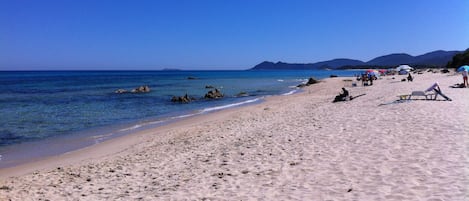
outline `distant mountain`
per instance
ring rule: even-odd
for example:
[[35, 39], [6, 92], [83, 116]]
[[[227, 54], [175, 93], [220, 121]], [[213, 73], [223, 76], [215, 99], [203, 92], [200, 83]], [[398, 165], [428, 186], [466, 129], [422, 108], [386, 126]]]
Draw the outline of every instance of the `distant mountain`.
[[357, 65], [361, 65], [366, 64], [363, 62], [358, 60], [346, 59], [336, 59], [332, 60], [320, 62], [319, 62], [311, 64], [291, 64], [282, 62], [272, 63], [274, 62], [265, 61], [259, 64], [252, 68], [250, 69], [253, 70], [300, 70], [321, 69], [335, 69], [344, 66], [353, 65], [353, 66]]
[[440, 66], [446, 65], [452, 58], [455, 55], [462, 51], [445, 51], [439, 50], [436, 51], [417, 56], [413, 56], [406, 54], [392, 54], [384, 56], [378, 57], [367, 62], [368, 65], [375, 66], [396, 66], [402, 64], [417, 65]]
[[392, 54], [377, 57], [367, 62], [359, 61], [361, 60], [345, 59], [336, 59], [314, 63], [300, 64], [293, 64], [282, 62], [272, 63], [274, 62], [265, 61], [257, 65], [249, 70], [301, 70], [324, 69], [355, 68], [353, 67], [390, 67], [397, 66], [401, 64], [405, 64], [421, 66], [443, 66], [452, 60], [453, 56], [463, 51], [446, 51], [438, 50], [421, 55], [417, 56], [413, 56], [404, 53]]
[[354, 66], [363, 65], [365, 64], [363, 61], [350, 59], [335, 59], [326, 61], [320, 62], [318, 62], [312, 65], [315, 66], [316, 68], [323, 69], [334, 69], [339, 68], [343, 66]]
[[251, 70], [305, 70], [314, 68], [312, 64], [291, 64], [282, 62], [272, 63], [274, 62], [265, 61], [261, 63], [252, 68]]
[[409, 64], [413, 62], [415, 57], [412, 56], [407, 54], [391, 54], [389, 55], [381, 56], [373, 59], [365, 63], [368, 65], [379, 66], [393, 66], [403, 64]]
[[428, 53], [415, 57], [415, 61], [409, 64], [425, 65], [428, 64], [432, 64], [437, 66], [441, 66], [445, 65], [450, 61], [451, 61], [453, 57], [457, 54], [462, 53], [462, 51], [445, 51], [440, 50]]

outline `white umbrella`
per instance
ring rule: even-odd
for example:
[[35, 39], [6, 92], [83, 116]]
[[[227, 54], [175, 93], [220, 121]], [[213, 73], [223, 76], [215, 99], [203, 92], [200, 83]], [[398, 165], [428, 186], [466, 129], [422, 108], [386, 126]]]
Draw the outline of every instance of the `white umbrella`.
[[401, 65], [397, 67], [396, 70], [396, 72], [397, 70], [398, 72], [402, 70], [409, 71], [414, 69], [408, 65]]

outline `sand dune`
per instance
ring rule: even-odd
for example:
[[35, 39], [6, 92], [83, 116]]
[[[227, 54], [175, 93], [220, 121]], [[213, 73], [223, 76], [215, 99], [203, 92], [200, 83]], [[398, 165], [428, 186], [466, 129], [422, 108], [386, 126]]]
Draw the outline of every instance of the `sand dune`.
[[[427, 73], [415, 76], [414, 82], [399, 82], [405, 76], [384, 77], [368, 87], [349, 87], [351, 95], [367, 94], [348, 102], [331, 103], [345, 83], [342, 78], [329, 78], [318, 84], [307, 87], [302, 93], [285, 96], [271, 97], [263, 103], [214, 113], [189, 119], [169, 125], [116, 139], [91, 147], [47, 160], [14, 168], [0, 170], [0, 200], [181, 200], [429, 200], [469, 200], [469, 88], [459, 89], [448, 87], [463, 80], [460, 75]], [[407, 94], [414, 90], [424, 90], [436, 81], [440, 82], [441, 90], [454, 101], [412, 101], [394, 102], [399, 94]]]

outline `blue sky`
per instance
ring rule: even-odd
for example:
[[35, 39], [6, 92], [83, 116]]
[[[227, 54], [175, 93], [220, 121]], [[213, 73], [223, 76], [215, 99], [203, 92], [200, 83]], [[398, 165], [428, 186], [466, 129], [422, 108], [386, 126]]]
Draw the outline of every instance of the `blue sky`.
[[390, 1], [366, 0], [288, 0], [283, 1], [269, 0], [200, 0], [184, 1], [180, 0], [154, 1], [86, 0], [0, 0], [0, 70], [104, 70], [181, 68], [182, 69], [247, 69], [263, 61], [281, 61], [295, 63], [309, 63], [337, 58], [349, 58], [367, 61], [379, 56], [392, 53], [408, 53], [415, 56], [436, 50], [464, 50], [469, 48], [469, 0], [394, 0]]

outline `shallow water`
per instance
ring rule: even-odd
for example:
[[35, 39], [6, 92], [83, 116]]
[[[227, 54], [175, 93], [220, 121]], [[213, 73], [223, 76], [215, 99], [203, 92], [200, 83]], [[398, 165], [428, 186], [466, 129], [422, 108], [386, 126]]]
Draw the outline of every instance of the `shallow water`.
[[[23, 156], [37, 157], [27, 147], [42, 146], [47, 154], [68, 151], [132, 132], [152, 126], [156, 126], [189, 116], [261, 101], [263, 97], [271, 95], [290, 94], [297, 90], [295, 86], [305, 81], [310, 77], [321, 79], [333, 74], [341, 76], [353, 76], [358, 71], [44, 71], [42, 72], [0, 72], [0, 126], [0, 167]], [[207, 84], [220, 89], [226, 96], [220, 100], [207, 100], [203, 99], [204, 94], [211, 89], [206, 89]], [[121, 89], [130, 90], [142, 85], [148, 85], [151, 89], [151, 93], [139, 94], [115, 94], [114, 90]], [[199, 99], [189, 104], [172, 103], [170, 100], [173, 95], [182, 96], [186, 94]], [[45, 143], [57, 144], [59, 140], [76, 145], [64, 146], [44, 146]], [[246, 92], [248, 96], [236, 97], [241, 92]], [[192, 77], [197, 79], [187, 79]]]

